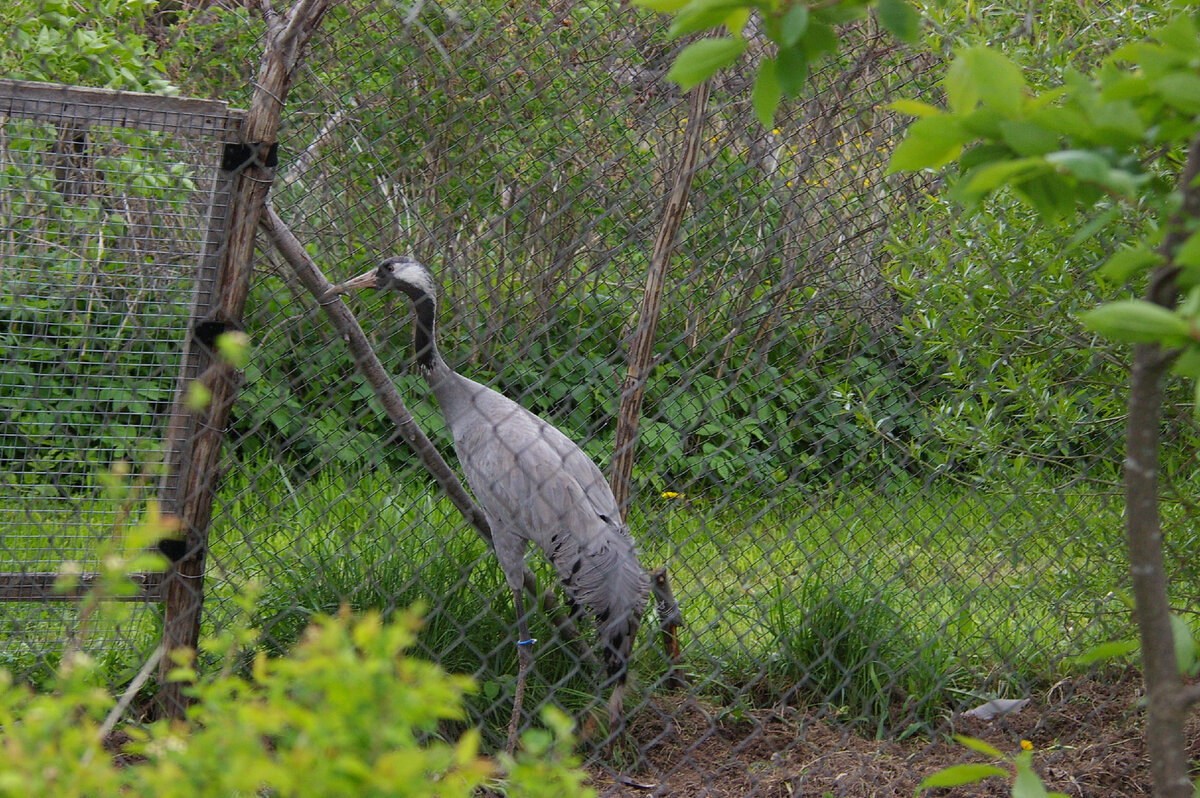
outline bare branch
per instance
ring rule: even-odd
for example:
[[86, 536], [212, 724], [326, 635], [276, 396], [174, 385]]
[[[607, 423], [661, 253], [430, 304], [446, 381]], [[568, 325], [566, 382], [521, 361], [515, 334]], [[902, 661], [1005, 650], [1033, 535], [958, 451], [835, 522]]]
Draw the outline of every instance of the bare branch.
[[277, 23], [278, 15], [272, 6], [270, 0], [247, 0], [247, 6], [252, 9], [257, 10], [263, 18], [267, 25], [269, 30], [273, 28]]
[[1195, 704], [1200, 703], [1200, 683], [1196, 683], [1187, 686], [1182, 689], [1178, 695], [1182, 710], [1185, 712], [1191, 708]]
[[623, 519], [627, 519], [631, 493], [631, 483], [641, 410], [647, 379], [653, 364], [653, 352], [667, 269], [685, 213], [702, 146], [704, 120], [710, 89], [709, 81], [705, 81], [693, 89], [690, 98], [687, 124], [674, 183], [652, 249], [637, 327], [630, 345], [627, 372], [622, 385], [614, 445], [614, 456], [610, 468], [610, 483]]
[[328, 118], [308, 146], [297, 156], [291, 169], [279, 178], [285, 185], [289, 185], [300, 179], [311, 166], [313, 161], [317, 158], [321, 149], [332, 136], [335, 129], [344, 122], [347, 117], [358, 105], [355, 100], [351, 99], [348, 107], [339, 109]]
[[276, 46], [285, 51], [291, 50], [298, 40], [307, 41], [312, 28], [324, 13], [327, 7], [327, 0], [298, 0], [297, 4], [289, 11], [286, 17], [286, 26], [278, 36], [276, 40]]

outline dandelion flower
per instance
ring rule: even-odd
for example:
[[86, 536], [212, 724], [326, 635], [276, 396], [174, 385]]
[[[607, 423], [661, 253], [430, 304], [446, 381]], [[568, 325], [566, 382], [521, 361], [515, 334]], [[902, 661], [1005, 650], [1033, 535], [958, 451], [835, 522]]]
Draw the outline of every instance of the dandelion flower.
[[1020, 744], [1022, 750], [1026, 751], [1030, 751], [1034, 748], [1032, 742], [1026, 739], [1021, 739]]
[[673, 491], [666, 491], [661, 494], [661, 498], [670, 499], [674, 499], [679, 498], [681, 494]]

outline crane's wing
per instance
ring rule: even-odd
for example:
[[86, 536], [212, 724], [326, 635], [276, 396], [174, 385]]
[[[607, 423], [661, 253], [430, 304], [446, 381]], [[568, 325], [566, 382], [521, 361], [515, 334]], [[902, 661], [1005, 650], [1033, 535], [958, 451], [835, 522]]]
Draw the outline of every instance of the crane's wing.
[[489, 511], [502, 516], [502, 523], [520, 528], [531, 539], [545, 545], [546, 541], [538, 539], [538, 530], [566, 526], [570, 527], [589, 526], [597, 519], [620, 526], [620, 512], [607, 482], [597, 466], [576, 444], [556, 428], [500, 394], [486, 390], [472, 397], [472, 412], [459, 415], [452, 426], [455, 449], [470, 485], [482, 505]]
[[623, 522], [609, 486], [595, 463], [563, 433], [502, 395], [485, 390], [472, 395], [469, 407], [457, 407], [452, 426], [455, 448], [470, 487], [495, 528], [497, 555], [514, 571], [527, 541], [533, 540], [547, 555], [568, 591], [596, 614], [611, 666], [624, 663], [648, 595], [648, 580], [638, 561], [632, 536]]

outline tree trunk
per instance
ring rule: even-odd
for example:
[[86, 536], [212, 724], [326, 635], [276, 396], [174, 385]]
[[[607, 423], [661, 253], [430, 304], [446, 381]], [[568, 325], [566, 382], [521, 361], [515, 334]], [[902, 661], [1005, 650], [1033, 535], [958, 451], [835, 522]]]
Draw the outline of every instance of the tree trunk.
[[[1188, 706], [1196, 700], [1196, 691], [1185, 688], [1177, 664], [1163, 555], [1163, 537], [1158, 507], [1159, 440], [1164, 375], [1175, 355], [1156, 344], [1139, 344], [1134, 348], [1128, 409], [1124, 478], [1126, 495], [1125, 522], [1147, 700], [1145, 733], [1155, 794], [1161, 798], [1192, 798], [1185, 730]], [[1194, 184], [1200, 171], [1200, 137], [1190, 145], [1187, 161], [1178, 181], [1185, 202], [1172, 220], [1160, 251], [1167, 263], [1152, 274], [1145, 298], [1161, 306], [1173, 309], [1177, 300], [1176, 268], [1173, 264], [1174, 251], [1188, 236], [1187, 222], [1200, 217], [1200, 188]]]

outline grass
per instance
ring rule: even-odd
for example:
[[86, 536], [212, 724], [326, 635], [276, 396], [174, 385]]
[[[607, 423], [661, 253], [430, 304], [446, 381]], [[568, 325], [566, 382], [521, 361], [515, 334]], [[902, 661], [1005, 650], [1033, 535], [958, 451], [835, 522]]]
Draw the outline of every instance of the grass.
[[[686, 619], [682, 647], [695, 690], [735, 714], [749, 708], [823, 705], [845, 722], [875, 735], [904, 734], [930, 727], [954, 707], [1051, 683], [1070, 667], [1067, 658], [1094, 644], [1128, 634], [1127, 611], [1110, 597], [1125, 579], [1120, 551], [1120, 502], [1080, 487], [1064, 490], [1029, 482], [1019, 492], [922, 485], [913, 481], [823, 494], [717, 499], [684, 496], [642, 501], [630, 519], [647, 567], [667, 563]], [[204, 624], [211, 630], [229, 623], [238, 584], [254, 579], [260, 586], [256, 623], [264, 649], [286, 651], [314, 615], [347, 606], [391, 611], [418, 603], [428, 609], [418, 652], [482, 684], [469, 709], [493, 731], [503, 729], [516, 662], [511, 599], [495, 560], [453, 507], [417, 473], [320, 474], [303, 481], [264, 457], [230, 469], [215, 512]], [[539, 643], [528, 705], [553, 700], [576, 712], [595, 710], [599, 673], [578, 664], [540, 612], [530, 622]], [[144, 611], [123, 626], [125, 655], [114, 655], [113, 674], [127, 672], [154, 642], [157, 613]], [[634, 672], [643, 698], [666, 668], [653, 633], [645, 633]], [[34, 651], [17, 628], [0, 640], [6, 663], [16, 670], [54, 655]], [[84, 502], [76, 517], [83, 533], [105, 512]], [[48, 619], [57, 608], [8, 605]], [[530, 560], [546, 585], [553, 579], [537, 555]]]
[[[1118, 557], [1120, 505], [1113, 497], [1027, 484], [1020, 494], [911, 484], [893, 485], [887, 494], [869, 491], [723, 501], [684, 497], [643, 502], [630, 518], [647, 567], [667, 563], [687, 621], [683, 649], [695, 686], [715, 702], [730, 708], [819, 704], [875, 735], [927, 727], [953, 707], [998, 695], [1019, 693], [1060, 678], [1069, 657], [1096, 643], [1127, 634], [1127, 612], [1107, 597], [1125, 580]], [[256, 578], [263, 584], [258, 620], [268, 649], [286, 650], [312, 615], [339, 607], [393, 609], [420, 602], [429, 610], [420, 650], [453, 671], [473, 673], [483, 685], [474, 710], [501, 727], [515, 665], [512, 605], [500, 571], [480, 540], [418, 474], [338, 476], [325, 472], [304, 483], [280, 478], [279, 466], [264, 461], [230, 474], [214, 528], [214, 563], [235, 579]], [[539, 613], [533, 617], [533, 633], [540, 641], [531, 700], [555, 700], [577, 710], [592, 706], [598, 675], [578, 664]], [[650, 690], [665, 666], [653, 634], [644, 634], [636, 674], [643, 689]], [[231, 581], [213, 581], [207, 622], [219, 625], [231, 602]], [[530, 560], [546, 584], [553, 581], [537, 555]]]

